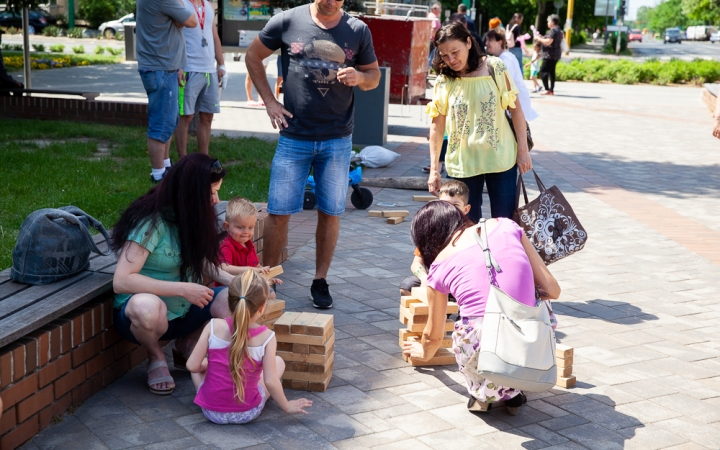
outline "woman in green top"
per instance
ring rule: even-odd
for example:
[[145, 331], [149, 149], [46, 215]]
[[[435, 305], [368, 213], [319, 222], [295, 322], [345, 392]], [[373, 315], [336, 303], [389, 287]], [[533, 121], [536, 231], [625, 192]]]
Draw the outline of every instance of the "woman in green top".
[[219, 269], [217, 257], [219, 247], [217, 222], [213, 205], [219, 202], [218, 193], [226, 172], [218, 161], [197, 152], [185, 157], [172, 166], [160, 183], [132, 203], [123, 213], [113, 231], [113, 248], [119, 255], [113, 281], [115, 296], [114, 324], [125, 339], [143, 346], [148, 352], [148, 385], [152, 393], [163, 395], [171, 394], [175, 385], [168, 368], [160, 341], [176, 340], [173, 352], [176, 367], [182, 367], [185, 357], [191, 353], [205, 323], [212, 318], [228, 317], [227, 287], [212, 289], [206, 286], [208, 279], [226, 285], [233, 279], [231, 275]]
[[[470, 190], [469, 203], [472, 207], [468, 216], [475, 223], [481, 218], [483, 184], [487, 183], [492, 218], [511, 217], [515, 206], [517, 170], [524, 173], [532, 168], [526, 137], [525, 119], [520, 103], [516, 101], [518, 92], [505, 65], [499, 58], [485, 55], [476, 41], [471, 36], [463, 24], [453, 22], [443, 26], [437, 33], [434, 41], [438, 51], [433, 61], [433, 66], [438, 75], [434, 90], [433, 101], [427, 105], [427, 112], [432, 119], [430, 131], [430, 146], [431, 168], [428, 184], [429, 192], [436, 194], [442, 182], [438, 170], [440, 150], [444, 133], [448, 133], [448, 147], [445, 159], [445, 167], [449, 176], [466, 183]], [[505, 117], [505, 110], [510, 111], [514, 128], [518, 131], [516, 139]], [[494, 79], [490, 74], [489, 65], [494, 70]]]

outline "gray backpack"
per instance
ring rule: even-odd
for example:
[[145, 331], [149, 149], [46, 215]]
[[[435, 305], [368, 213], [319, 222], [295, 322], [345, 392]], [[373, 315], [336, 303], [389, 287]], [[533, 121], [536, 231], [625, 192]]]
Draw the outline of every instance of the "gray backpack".
[[[52, 283], [75, 275], [89, 268], [89, 254], [93, 251], [102, 255], [110, 255], [109, 243], [110, 238], [101, 223], [75, 206], [69, 206], [56, 209], [49, 208], [37, 210], [29, 215], [22, 224], [12, 255], [13, 263], [10, 276], [15, 281], [26, 284], [41, 285]], [[89, 224], [103, 235], [109, 249], [103, 253], [97, 246], [90, 235], [88, 228]]]

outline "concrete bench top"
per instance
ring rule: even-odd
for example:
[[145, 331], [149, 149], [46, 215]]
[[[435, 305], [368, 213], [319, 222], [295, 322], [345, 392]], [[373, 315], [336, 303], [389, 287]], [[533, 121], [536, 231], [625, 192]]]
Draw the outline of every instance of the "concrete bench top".
[[2, 88], [0, 88], [0, 92], [11, 92], [17, 94], [43, 94], [60, 95], [77, 96], [82, 97], [89, 101], [95, 100], [100, 94], [97, 92], [81, 92], [69, 91], [57, 90], [35, 89]]
[[[0, 272], [0, 348], [30, 333], [104, 293], [112, 291], [112, 281], [117, 259], [115, 255], [103, 256], [93, 253], [90, 257], [90, 265], [88, 270], [70, 278], [46, 285], [34, 286], [18, 283], [10, 279], [10, 268]], [[94, 237], [98, 243], [103, 241], [101, 234]], [[104, 243], [99, 245], [104, 249]]]

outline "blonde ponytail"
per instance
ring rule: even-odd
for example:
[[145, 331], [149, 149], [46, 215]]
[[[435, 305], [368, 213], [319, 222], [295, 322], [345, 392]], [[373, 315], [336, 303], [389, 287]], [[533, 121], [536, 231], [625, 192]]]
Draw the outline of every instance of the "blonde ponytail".
[[250, 319], [261, 309], [266, 302], [269, 294], [269, 286], [264, 278], [256, 274], [255, 270], [247, 270], [246, 272], [234, 278], [229, 285], [228, 303], [233, 315], [234, 329], [232, 333], [231, 343], [229, 351], [229, 367], [236, 390], [236, 395], [239, 403], [244, 403], [244, 388], [243, 381], [245, 377], [244, 362], [247, 357], [255, 365], [255, 361], [250, 357], [248, 348]]

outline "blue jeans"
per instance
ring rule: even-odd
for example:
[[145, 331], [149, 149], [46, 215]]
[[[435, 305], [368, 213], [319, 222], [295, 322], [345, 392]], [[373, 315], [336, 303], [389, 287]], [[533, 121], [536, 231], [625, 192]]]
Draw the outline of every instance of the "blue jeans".
[[481, 213], [483, 184], [487, 184], [492, 219], [500, 217], [511, 218], [516, 207], [517, 165], [504, 172], [496, 173], [483, 174], [467, 178], [455, 178], [456, 180], [464, 182], [469, 187], [469, 202], [471, 209], [467, 217], [475, 223], [477, 223], [481, 217]]
[[510, 53], [511, 53], [515, 56], [518, 61], [521, 72], [522, 74], [524, 69], [523, 64], [523, 53], [519, 43], [518, 44], [517, 42], [515, 47], [509, 49]]
[[178, 122], [179, 107], [178, 100], [178, 82], [177, 71], [156, 71], [141, 69], [139, 71], [142, 82], [148, 97], [148, 130], [147, 137], [161, 142], [166, 143], [171, 137], [175, 129]]
[[317, 209], [328, 215], [338, 216], [344, 213], [349, 182], [349, 168], [352, 145], [352, 136], [322, 141], [308, 141], [289, 138], [281, 135], [276, 149], [271, 168], [270, 185], [267, 210], [270, 215], [289, 215], [302, 211], [304, 192], [308, 176], [312, 167], [315, 184], [315, 192]]

